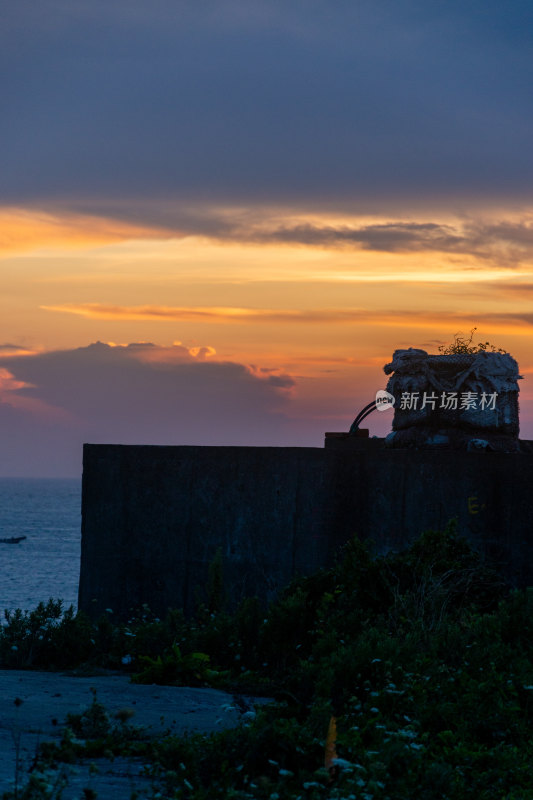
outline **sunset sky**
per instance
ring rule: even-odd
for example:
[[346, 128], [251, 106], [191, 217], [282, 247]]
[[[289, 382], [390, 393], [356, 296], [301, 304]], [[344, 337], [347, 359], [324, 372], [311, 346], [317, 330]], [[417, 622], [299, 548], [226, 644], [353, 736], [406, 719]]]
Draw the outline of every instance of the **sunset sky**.
[[[479, 0], [228, 0], [185, 2], [178, 0], [17, 0], [0, 11], [0, 58], [2, 77], [0, 172], [0, 475], [79, 476], [82, 442], [322, 446], [325, 430], [347, 430], [357, 412], [387, 383], [382, 368], [397, 347], [421, 347], [431, 352], [477, 325], [475, 341], [489, 341], [509, 351], [520, 363], [521, 437], [533, 439], [533, 103], [533, 4], [523, 1]], [[376, 413], [367, 419], [371, 434], [387, 434], [393, 417]]]

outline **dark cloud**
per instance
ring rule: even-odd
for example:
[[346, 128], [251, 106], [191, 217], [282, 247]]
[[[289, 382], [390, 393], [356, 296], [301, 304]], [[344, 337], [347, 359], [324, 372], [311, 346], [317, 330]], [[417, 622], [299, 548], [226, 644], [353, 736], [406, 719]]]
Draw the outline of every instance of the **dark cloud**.
[[[231, 217], [212, 208], [185, 209], [178, 205], [163, 208], [157, 203], [148, 211], [152, 224], [167, 228], [169, 236], [198, 235], [221, 240], [249, 242], [297, 244], [328, 248], [354, 248], [382, 252], [437, 252], [459, 255], [470, 256], [502, 266], [515, 266], [533, 258], [533, 221], [529, 217], [516, 221], [490, 221], [461, 217], [452, 225], [438, 222], [396, 221], [363, 225], [320, 225], [307, 223], [287, 225], [277, 223], [275, 217], [267, 211], [244, 212], [237, 209]], [[109, 213], [141, 219], [138, 209], [131, 209], [127, 203], [121, 211], [116, 207], [106, 209]]]
[[272, 375], [267, 378], [267, 383], [272, 386], [280, 388], [291, 388], [294, 384], [294, 380], [290, 376], [284, 375]]
[[[287, 391], [294, 384], [289, 375], [273, 374], [263, 378], [239, 363], [199, 361], [183, 347], [161, 348], [145, 343], [115, 347], [98, 343], [84, 348], [0, 359], [0, 369], [8, 370], [24, 388], [0, 392], [0, 433], [2, 440], [0, 474], [57, 475], [78, 474], [83, 441], [150, 444], [258, 445], [283, 444], [287, 442], [289, 422], [284, 413], [287, 408]], [[164, 359], [150, 360], [154, 353]]]
[[211, 432], [221, 427], [222, 417], [241, 412], [244, 416], [268, 414], [274, 407], [283, 405], [283, 398], [268, 380], [260, 380], [245, 366], [239, 363], [198, 361], [182, 346], [174, 346], [178, 356], [169, 361], [149, 359], [156, 345], [140, 343], [123, 347], [97, 343], [86, 347], [73, 350], [56, 351], [10, 359], [0, 363], [7, 368], [20, 380], [32, 386], [20, 391], [20, 396], [35, 397], [51, 406], [64, 409], [79, 420], [91, 420], [99, 425], [131, 429], [131, 423], [156, 426], [189, 427], [191, 415]]
[[452, 228], [434, 223], [420, 223], [392, 222], [384, 224], [374, 224], [358, 228], [346, 226], [341, 227], [304, 225], [281, 228], [272, 232], [269, 238], [278, 241], [304, 244], [333, 246], [358, 245], [365, 249], [392, 252], [401, 252], [424, 249], [440, 250], [452, 248], [456, 250], [462, 238], [455, 235]]
[[[181, 238], [189, 236], [199, 236], [221, 241], [270, 244], [282, 243], [327, 248], [351, 248], [392, 253], [438, 252], [458, 256], [469, 256], [500, 266], [513, 267], [533, 259], [533, 220], [528, 213], [517, 219], [506, 219], [494, 220], [491, 216], [457, 215], [454, 222], [443, 223], [438, 221], [425, 221], [394, 219], [381, 223], [328, 225], [305, 222], [282, 222], [283, 213], [266, 207], [221, 209], [208, 204], [204, 206], [192, 204], [186, 208], [182, 203], [171, 201], [164, 203], [154, 199], [147, 207], [136, 201], [127, 200], [120, 204], [107, 200], [100, 203], [88, 202], [79, 203], [79, 210], [86, 214], [104, 214], [121, 222], [125, 221], [152, 227], [159, 238]], [[287, 211], [289, 217], [295, 216]]]
[[481, 259], [491, 261], [499, 265], [516, 266], [522, 261], [533, 258], [533, 223], [528, 220], [520, 222], [485, 223], [472, 221], [455, 227], [436, 223], [394, 222], [356, 227], [344, 226], [340, 227], [303, 225], [284, 227], [258, 237], [264, 241], [273, 240], [282, 242], [334, 247], [355, 246], [367, 250], [386, 252], [421, 252], [430, 251], [474, 256]]
[[4, 203], [62, 203], [71, 210], [106, 198], [117, 204], [135, 198], [146, 207], [153, 199], [252, 204], [257, 202], [335, 204], [366, 210], [403, 201], [461, 202], [470, 198], [530, 200], [533, 170], [530, 154], [533, 113], [530, 98], [533, 70], [530, 47], [532, 4], [523, 0], [432, 3], [408, 1], [374, 0], [308, 3], [301, 0], [226, 0], [196, 4], [187, 2], [120, 0], [112, 2], [20, 1], [3, 7], [0, 58], [3, 110], [0, 201]]
[[25, 347], [18, 345], [10, 343], [0, 343], [0, 353], [4, 353], [8, 352], [15, 353], [26, 349]]

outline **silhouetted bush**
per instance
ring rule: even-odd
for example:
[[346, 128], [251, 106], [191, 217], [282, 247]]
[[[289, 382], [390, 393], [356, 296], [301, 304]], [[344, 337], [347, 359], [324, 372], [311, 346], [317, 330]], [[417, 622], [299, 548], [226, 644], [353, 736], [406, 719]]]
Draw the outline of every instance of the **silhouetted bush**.
[[[367, 546], [356, 539], [346, 544], [333, 567], [293, 581], [265, 613], [256, 599], [247, 599], [233, 615], [223, 611], [222, 563], [215, 568], [210, 603], [200, 606], [193, 620], [174, 610], [160, 621], [145, 608], [126, 624], [114, 624], [111, 612], [95, 624], [52, 601], [29, 614], [8, 614], [0, 636], [0, 657], [4, 666], [61, 665], [60, 649], [70, 651], [69, 660], [128, 669], [141, 681], [223, 686], [235, 692], [262, 691], [277, 701], [244, 716], [241, 727], [206, 737], [166, 737], [143, 745], [142, 754], [165, 799], [243, 798], [361, 798], [365, 800], [522, 800], [533, 795], [532, 759], [533, 689], [533, 590], [511, 591], [458, 534], [453, 522], [442, 532], [428, 531], [404, 551], [372, 559]], [[104, 731], [83, 745], [68, 738], [53, 751], [55, 759], [94, 755], [105, 751], [133, 753], [132, 738]], [[325, 741], [331, 716], [336, 717], [338, 766], [333, 774], [324, 768]], [[107, 725], [98, 706], [78, 719], [86, 733], [96, 710]]]

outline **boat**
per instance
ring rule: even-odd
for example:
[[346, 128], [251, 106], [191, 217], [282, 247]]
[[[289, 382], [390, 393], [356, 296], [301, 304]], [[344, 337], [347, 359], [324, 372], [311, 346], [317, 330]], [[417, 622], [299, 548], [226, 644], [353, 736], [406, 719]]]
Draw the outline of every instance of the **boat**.
[[19, 536], [21, 537], [0, 538], [0, 543], [13, 544], [17, 544], [21, 541], [27, 538], [26, 536]]

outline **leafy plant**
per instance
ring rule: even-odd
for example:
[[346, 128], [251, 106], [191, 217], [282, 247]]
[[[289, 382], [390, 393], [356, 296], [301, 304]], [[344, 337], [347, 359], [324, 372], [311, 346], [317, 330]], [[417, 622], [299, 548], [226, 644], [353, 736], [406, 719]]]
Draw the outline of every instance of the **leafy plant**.
[[139, 660], [144, 667], [141, 672], [132, 675], [132, 681], [136, 683], [147, 684], [157, 683], [161, 684], [197, 686], [212, 683], [218, 675], [217, 671], [210, 668], [210, 656], [201, 652], [195, 652], [182, 655], [181, 650], [177, 645], [173, 645], [165, 655], [154, 658], [147, 656], [141, 656]]
[[0, 662], [4, 667], [21, 668], [35, 667], [62, 669], [78, 664], [88, 658], [93, 648], [91, 623], [83, 613], [75, 613], [72, 606], [63, 612], [62, 601], [50, 598], [46, 604], [42, 602], [31, 612], [18, 609], [13, 612], [4, 610], [5, 623], [0, 632]]
[[439, 351], [442, 355], [461, 354], [474, 354], [486, 351], [504, 353], [508, 352], [501, 348], [497, 348], [489, 342], [480, 342], [472, 345], [474, 333], [478, 328], [475, 327], [471, 329], [469, 338], [463, 337], [459, 333], [455, 334], [453, 343], [439, 346]]
[[80, 714], [67, 714], [67, 723], [74, 733], [81, 738], [93, 738], [103, 737], [109, 734], [111, 730], [111, 722], [105, 706], [97, 700], [96, 690], [91, 688], [93, 699], [91, 705], [84, 711]]

